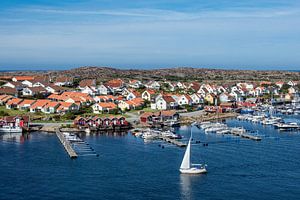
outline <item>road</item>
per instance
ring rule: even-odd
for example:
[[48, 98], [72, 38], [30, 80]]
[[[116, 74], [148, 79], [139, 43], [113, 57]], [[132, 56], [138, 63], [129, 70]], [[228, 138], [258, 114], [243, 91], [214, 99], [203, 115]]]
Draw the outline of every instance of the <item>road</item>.
[[200, 116], [205, 114], [205, 111], [203, 110], [198, 110], [200, 111], [196, 111], [184, 113], [180, 113], [180, 116], [185, 117], [189, 117]]

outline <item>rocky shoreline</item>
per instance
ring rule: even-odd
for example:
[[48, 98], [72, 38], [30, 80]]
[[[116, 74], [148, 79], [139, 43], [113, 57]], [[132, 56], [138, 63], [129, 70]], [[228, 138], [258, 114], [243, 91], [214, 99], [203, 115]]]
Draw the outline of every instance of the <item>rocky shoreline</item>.
[[217, 120], [230, 118], [234, 118], [238, 116], [238, 114], [236, 113], [226, 113], [212, 114], [208, 113], [207, 115], [201, 115], [189, 117], [181, 117], [180, 122], [180, 124], [184, 125], [188, 125], [194, 122], [214, 121]]
[[[237, 117], [238, 114], [236, 113], [224, 113], [216, 114], [208, 113], [204, 115], [197, 115], [189, 117], [186, 117], [184, 116], [180, 118], [180, 124], [183, 125], [189, 125], [195, 122], [213, 121], [221, 119], [233, 118]], [[40, 129], [35, 129], [32, 131], [40, 131], [44, 132], [55, 133], [56, 128], [60, 128], [61, 131], [66, 132], [84, 132], [84, 130], [82, 130], [72, 127], [62, 127], [63, 124], [57, 123], [44, 123], [46, 124], [41, 124], [41, 125]], [[131, 128], [148, 128], [148, 126], [141, 126], [141, 124], [131, 124], [134, 126]]]

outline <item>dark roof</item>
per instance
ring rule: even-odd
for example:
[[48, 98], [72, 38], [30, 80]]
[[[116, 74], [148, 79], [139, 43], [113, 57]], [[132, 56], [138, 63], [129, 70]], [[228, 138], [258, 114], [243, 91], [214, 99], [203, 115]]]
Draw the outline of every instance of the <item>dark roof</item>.
[[18, 91], [14, 88], [7, 87], [3, 87], [1, 88], [0, 89], [0, 94], [6, 94], [15, 95], [17, 92]]
[[96, 83], [95, 79], [85, 79], [81, 81], [80, 80], [79, 86], [82, 87], [91, 86], [95, 86], [96, 84]]
[[29, 122], [29, 116], [5, 116], [7, 117], [0, 118], [0, 120], [2, 120], [6, 122], [15, 122], [15, 119], [18, 118], [24, 120], [25, 123]]
[[40, 86], [38, 87], [28, 87], [28, 90], [29, 88], [32, 92], [39, 93], [45, 92], [48, 91], [44, 88]]
[[56, 78], [56, 82], [73, 82], [73, 78], [71, 77], [61, 76]]

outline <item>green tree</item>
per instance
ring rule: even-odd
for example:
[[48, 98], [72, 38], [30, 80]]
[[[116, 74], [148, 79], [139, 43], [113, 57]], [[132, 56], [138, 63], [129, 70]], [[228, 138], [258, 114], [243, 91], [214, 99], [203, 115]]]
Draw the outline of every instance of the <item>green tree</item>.
[[290, 87], [288, 84], [284, 83], [280, 90], [280, 92], [285, 94], [288, 93], [288, 90]]

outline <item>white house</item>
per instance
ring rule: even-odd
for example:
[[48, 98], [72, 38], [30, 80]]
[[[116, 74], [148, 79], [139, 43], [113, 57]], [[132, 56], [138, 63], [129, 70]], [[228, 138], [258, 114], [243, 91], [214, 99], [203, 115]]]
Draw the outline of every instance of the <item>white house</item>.
[[256, 87], [255, 90], [255, 96], [259, 96], [263, 94], [264, 92], [264, 88], [260, 87]]
[[45, 87], [43, 88], [48, 87], [46, 86], [50, 84], [46, 84], [48, 83], [38, 81], [38, 82], [33, 83], [32, 87]]
[[33, 87], [33, 82], [26, 80], [25, 80], [21, 82], [22, 84], [28, 86], [29, 87]]
[[147, 83], [146, 86], [147, 88], [152, 89], [159, 90], [161, 86], [159, 82], [155, 81], [151, 81]]
[[192, 105], [192, 98], [188, 95], [182, 95], [180, 96], [179, 97], [177, 103], [178, 101], [178, 105]]
[[82, 88], [81, 87], [81, 92], [87, 94], [92, 95], [90, 96], [95, 96], [97, 94], [97, 90], [96, 89], [94, 86], [86, 86]]
[[49, 114], [52, 113], [56, 113], [58, 108], [59, 108], [61, 104], [58, 102], [50, 102], [44, 106], [41, 110], [41, 112]]
[[233, 91], [229, 94], [235, 98], [236, 102], [240, 102], [244, 100], [243, 99], [242, 94], [238, 91]]
[[147, 89], [149, 90], [145, 90], [142, 94], [141, 97], [142, 95], [142, 99], [149, 101], [155, 100], [154, 99], [156, 96], [156, 91], [155, 90]]
[[221, 103], [226, 103], [231, 100], [230, 99], [229, 97], [230, 97], [228, 93], [223, 93], [219, 95], [219, 99]]
[[62, 92], [60, 91], [64, 91], [64, 89], [62, 87], [54, 85], [48, 85], [50, 86], [46, 86], [46, 88], [45, 88], [48, 93], [55, 94]]
[[24, 89], [23, 87], [22, 94], [24, 96], [33, 96], [39, 94], [46, 93], [47, 91], [45, 88], [41, 87], [25, 87]]
[[99, 94], [102, 95], [106, 95], [111, 93], [111, 92], [110, 88], [106, 86], [103, 84], [102, 84], [98, 86], [97, 89]]
[[295, 86], [299, 83], [296, 81], [289, 81], [287, 84], [291, 86]]
[[198, 94], [194, 93], [195, 94], [190, 95], [190, 97], [192, 100], [192, 104], [195, 104], [193, 105], [204, 103], [204, 100], [202, 96]]
[[176, 85], [179, 89], [186, 89], [187, 87], [184, 83], [180, 82], [177, 82]]
[[130, 80], [128, 86], [132, 88], [136, 88], [137, 89], [143, 86], [142, 82], [138, 80]]
[[73, 78], [71, 77], [67, 77], [61, 76], [63, 77], [58, 77], [55, 82], [54, 84], [58, 86], [69, 86], [73, 84]]
[[129, 93], [126, 98], [127, 100], [131, 100], [139, 97], [142, 95], [140, 93], [136, 91], [133, 91]]
[[173, 97], [169, 96], [161, 96], [159, 97], [158, 97], [155, 104], [155, 108], [151, 108], [153, 109], [164, 110], [177, 108], [178, 106], [178, 105], [176, 101]]
[[218, 86], [217, 89], [217, 93], [219, 94], [227, 92], [226, 91], [226, 89], [222, 86]]
[[17, 108], [21, 110], [25, 110], [31, 108], [29, 107], [35, 103], [35, 100], [32, 100], [26, 99], [24, 100], [20, 103], [17, 105]]
[[97, 103], [92, 105], [93, 113], [97, 114], [105, 112], [109, 112], [111, 110], [117, 109], [117, 105], [115, 103], [109, 102], [99, 102], [101, 103]]

